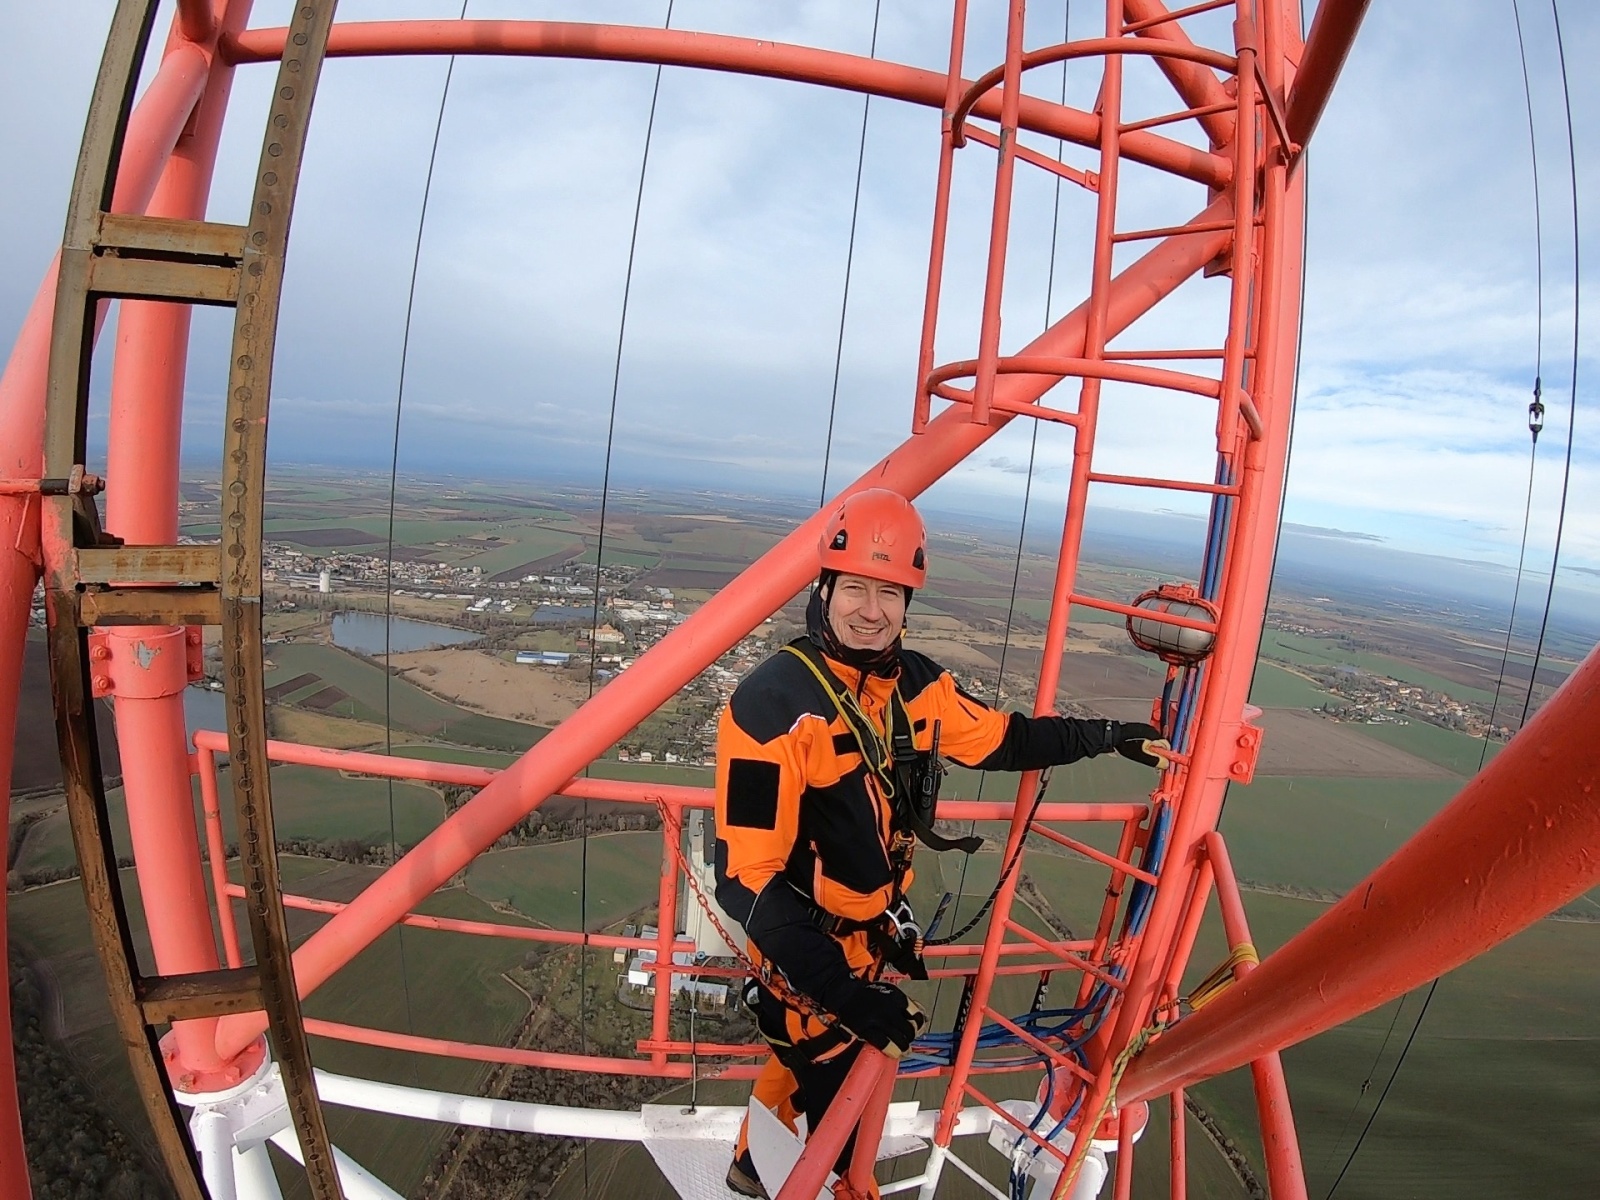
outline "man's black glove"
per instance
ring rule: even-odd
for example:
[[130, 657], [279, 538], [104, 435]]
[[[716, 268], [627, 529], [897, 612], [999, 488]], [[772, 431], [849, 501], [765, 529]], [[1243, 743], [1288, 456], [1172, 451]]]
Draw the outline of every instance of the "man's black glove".
[[850, 1032], [897, 1060], [927, 1025], [927, 1016], [920, 1007], [899, 989], [888, 983], [852, 980], [853, 985], [840, 1003], [833, 1007], [842, 1025]]
[[1146, 723], [1134, 722], [1113, 723], [1110, 738], [1113, 748], [1120, 755], [1142, 765], [1159, 768], [1165, 765], [1164, 760], [1153, 751], [1170, 749], [1170, 744], [1156, 727]]

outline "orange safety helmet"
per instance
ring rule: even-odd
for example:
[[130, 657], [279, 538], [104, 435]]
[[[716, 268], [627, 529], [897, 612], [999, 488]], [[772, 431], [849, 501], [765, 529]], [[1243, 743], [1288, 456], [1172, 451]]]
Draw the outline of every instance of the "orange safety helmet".
[[881, 579], [913, 589], [920, 589], [926, 581], [926, 536], [923, 521], [911, 503], [901, 495], [885, 488], [871, 488], [852, 494], [839, 503], [825, 527], [819, 543], [820, 568], [824, 571]]

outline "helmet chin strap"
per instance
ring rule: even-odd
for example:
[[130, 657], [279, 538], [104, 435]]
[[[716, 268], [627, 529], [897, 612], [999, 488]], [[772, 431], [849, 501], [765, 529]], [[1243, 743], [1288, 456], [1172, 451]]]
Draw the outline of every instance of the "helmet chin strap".
[[[832, 628], [829, 613], [833, 588], [839, 573], [825, 570], [813, 590], [807, 608], [807, 632], [810, 640], [830, 658], [856, 669], [886, 676], [893, 674], [898, 669], [904, 625], [887, 647], [877, 650], [856, 649], [845, 645]], [[914, 589], [906, 588], [908, 606]]]

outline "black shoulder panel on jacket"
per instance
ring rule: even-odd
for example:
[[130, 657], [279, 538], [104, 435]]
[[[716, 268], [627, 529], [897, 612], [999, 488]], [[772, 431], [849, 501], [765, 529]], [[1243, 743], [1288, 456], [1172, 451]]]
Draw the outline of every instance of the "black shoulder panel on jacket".
[[901, 673], [898, 681], [900, 694], [905, 703], [909, 704], [931, 686], [945, 673], [945, 669], [929, 657], [917, 651], [902, 648], [900, 653]]
[[821, 686], [794, 655], [781, 651], [770, 656], [747, 675], [735, 689], [730, 701], [730, 708], [733, 719], [745, 733], [763, 746], [789, 731], [800, 717], [809, 713], [830, 721], [835, 713]]

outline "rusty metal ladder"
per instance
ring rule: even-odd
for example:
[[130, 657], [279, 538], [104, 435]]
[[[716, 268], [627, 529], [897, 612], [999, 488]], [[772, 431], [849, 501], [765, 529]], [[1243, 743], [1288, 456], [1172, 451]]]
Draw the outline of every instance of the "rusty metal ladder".
[[[301, 0], [295, 7], [271, 105], [247, 226], [113, 214], [109, 210], [135, 87], [156, 16], [157, 0], [119, 0], [98, 76], [72, 191], [60, 262], [46, 398], [45, 464], [39, 491], [52, 680], [68, 808], [95, 945], [107, 980], [111, 1006], [166, 1167], [183, 1200], [199, 1200], [207, 1193], [157, 1046], [158, 1024], [263, 1009], [312, 1194], [318, 1200], [343, 1200], [331, 1146], [313, 1080], [280, 891], [267, 763], [261, 613], [261, 557], [267, 406], [289, 223], [314, 96], [336, 0]], [[117, 625], [214, 625], [222, 628], [227, 722], [242, 866], [256, 966], [177, 976], [140, 976], [114, 855], [96, 733], [89, 635], [91, 627]], [[102, 535], [94, 495], [99, 483], [85, 472], [88, 395], [97, 306], [114, 297], [235, 307], [223, 444], [221, 545], [123, 546]]]

